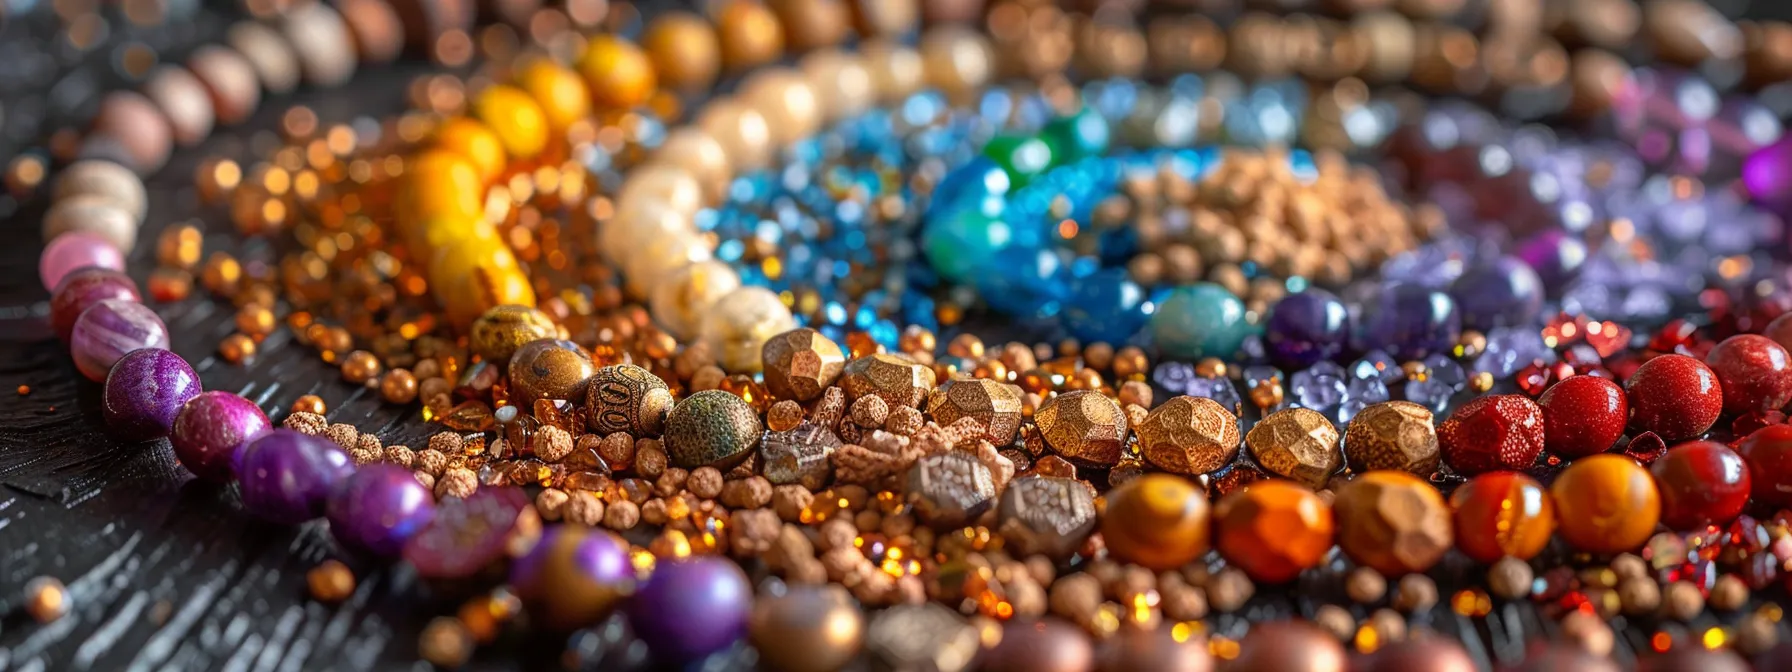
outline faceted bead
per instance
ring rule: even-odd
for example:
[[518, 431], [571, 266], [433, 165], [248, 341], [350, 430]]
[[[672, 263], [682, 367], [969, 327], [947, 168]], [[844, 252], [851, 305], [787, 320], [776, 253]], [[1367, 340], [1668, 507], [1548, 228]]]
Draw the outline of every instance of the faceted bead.
[[1047, 123], [1041, 132], [1041, 138], [1050, 146], [1053, 160], [1058, 166], [1088, 158], [1104, 156], [1110, 143], [1111, 130], [1106, 119], [1093, 109], [1085, 108], [1074, 114], [1057, 118]]
[[1758, 502], [1775, 507], [1792, 507], [1792, 425], [1772, 425], [1753, 432], [1737, 444], [1737, 451], [1744, 460], [1748, 468], [1753, 498]]
[[1623, 435], [1629, 416], [1629, 401], [1623, 390], [1610, 379], [1588, 375], [1577, 375], [1565, 379], [1548, 389], [1537, 402], [1544, 414], [1545, 447], [1551, 452], [1570, 459], [1603, 452], [1612, 447]]
[[1653, 532], [1661, 516], [1660, 496], [1649, 472], [1627, 456], [1600, 454], [1577, 459], [1558, 475], [1550, 490], [1558, 512], [1558, 531], [1575, 549], [1589, 553], [1608, 554], [1632, 551], [1643, 545]]
[[1359, 472], [1379, 470], [1399, 470], [1427, 477], [1436, 470], [1439, 459], [1439, 439], [1433, 424], [1433, 414], [1427, 409], [1411, 402], [1390, 401], [1367, 407], [1349, 422], [1345, 434], [1345, 449], [1352, 469]]
[[50, 305], [51, 324], [56, 333], [65, 343], [69, 341], [76, 321], [87, 308], [107, 299], [118, 299], [133, 302], [141, 302], [141, 295], [135, 282], [119, 271], [100, 267], [83, 267], [68, 273], [52, 293]]
[[936, 378], [932, 369], [906, 356], [886, 353], [876, 353], [854, 359], [843, 366], [840, 383], [850, 402], [868, 394], [880, 397], [893, 407], [900, 406], [918, 407], [935, 386]]
[[1158, 304], [1156, 312], [1150, 317], [1150, 328], [1153, 341], [1167, 358], [1196, 359], [1204, 357], [1231, 357], [1256, 330], [1245, 318], [1245, 307], [1237, 297], [1218, 284], [1202, 282], [1174, 289]]
[[1177, 569], [1207, 552], [1209, 540], [1209, 511], [1206, 495], [1192, 483], [1180, 477], [1166, 474], [1148, 474], [1122, 485], [1108, 494], [1105, 512], [1101, 522], [1101, 532], [1109, 551], [1118, 559], [1160, 571]]
[[998, 447], [1012, 444], [1021, 424], [1022, 412], [1021, 390], [1016, 386], [989, 379], [960, 379], [947, 380], [929, 394], [925, 410], [940, 425], [949, 426], [963, 418], [969, 417], [977, 420], [986, 428], [983, 437]]
[[1274, 412], [1252, 427], [1245, 440], [1253, 458], [1267, 471], [1312, 488], [1322, 487], [1342, 465], [1343, 457], [1339, 449], [1339, 433], [1335, 425], [1316, 411], [1303, 408], [1289, 408]]
[[355, 468], [347, 453], [332, 441], [286, 429], [275, 429], [247, 443], [236, 457], [235, 469], [244, 506], [251, 514], [275, 523], [294, 525], [322, 516], [329, 496], [337, 484], [354, 472]]
[[123, 299], [106, 299], [86, 309], [77, 320], [71, 333], [70, 352], [77, 369], [90, 380], [98, 382], [103, 381], [114, 364], [127, 353], [144, 348], [166, 348], [169, 343], [169, 336], [165, 325], [154, 311], [137, 302]]
[[762, 348], [763, 377], [767, 390], [777, 398], [806, 402], [817, 398], [840, 377], [846, 361], [845, 354], [837, 343], [812, 329], [799, 328], [775, 336], [767, 340]]
[[1347, 346], [1351, 327], [1350, 317], [1346, 306], [1337, 297], [1323, 290], [1314, 288], [1284, 297], [1274, 304], [1266, 322], [1264, 338], [1268, 353], [1277, 365], [1292, 370], [1302, 369], [1321, 361], [1331, 360], [1339, 356]]
[[506, 365], [517, 349], [530, 342], [554, 338], [558, 332], [556, 324], [545, 313], [533, 307], [513, 305], [500, 305], [489, 310], [474, 321], [469, 331], [469, 344], [473, 353], [482, 359], [500, 365]]
[[1385, 349], [1392, 355], [1403, 360], [1421, 359], [1432, 352], [1448, 352], [1459, 339], [1461, 330], [1460, 313], [1454, 301], [1446, 294], [1414, 284], [1400, 283], [1383, 290], [1379, 303], [1369, 318], [1367, 329], [1371, 345]]
[[1170, 472], [1193, 476], [1215, 471], [1231, 462], [1238, 452], [1240, 441], [1239, 419], [1232, 412], [1211, 399], [1178, 395], [1154, 409], [1134, 429], [1138, 437], [1139, 450], [1145, 459], [1153, 465]]
[[1254, 580], [1265, 583], [1284, 583], [1295, 579], [1303, 570], [1319, 565], [1333, 545], [1334, 525], [1331, 507], [1312, 490], [1289, 481], [1269, 480], [1228, 494], [1215, 506], [1215, 545], [1227, 562], [1241, 569]]
[[1502, 257], [1494, 261], [1465, 271], [1452, 286], [1451, 294], [1461, 311], [1464, 328], [1483, 330], [1501, 326], [1528, 327], [1540, 313], [1544, 296], [1544, 288], [1538, 274], [1526, 263], [1514, 257]]
[[1644, 362], [1625, 383], [1632, 412], [1630, 426], [1641, 431], [1653, 431], [1670, 443], [1696, 438], [1704, 433], [1715, 423], [1723, 408], [1724, 395], [1715, 373], [1700, 360], [1680, 354], [1666, 354]]
[[584, 404], [587, 427], [601, 437], [618, 432], [625, 432], [634, 437], [654, 437], [661, 433], [666, 417], [673, 405], [673, 399], [666, 382], [645, 369], [631, 364], [619, 364], [601, 368], [590, 378]]
[[435, 498], [408, 468], [383, 463], [365, 465], [346, 478], [344, 484], [329, 496], [326, 509], [332, 535], [347, 548], [381, 557], [394, 557], [402, 551], [405, 542], [422, 530], [434, 516]]
[[1360, 475], [1337, 489], [1333, 507], [1337, 519], [1339, 545], [1351, 559], [1391, 577], [1426, 571], [1452, 547], [1452, 527], [1449, 509], [1435, 487], [1418, 477], [1402, 471], [1370, 471]]
[[1031, 476], [1013, 480], [1002, 493], [997, 508], [998, 529], [1006, 543], [1020, 557], [1036, 554], [1060, 560], [1069, 558], [1079, 550], [1098, 524], [1093, 491], [1088, 485], [1073, 478]]
[[956, 529], [972, 523], [993, 505], [997, 494], [992, 472], [971, 453], [960, 451], [949, 451], [920, 458], [910, 467], [905, 480], [906, 497], [920, 521], [942, 530]]
[[1058, 455], [1082, 465], [1107, 468], [1118, 462], [1129, 435], [1128, 418], [1116, 402], [1095, 391], [1077, 390], [1053, 396], [1034, 412], [1035, 423], [1046, 444]]
[[[1077, 281], [1064, 301], [1062, 321], [1075, 337], [1090, 342], [1122, 343], [1129, 340], [1150, 322], [1155, 330], [1156, 319], [1145, 311], [1149, 306], [1147, 293], [1121, 268], [1111, 268], [1099, 271]], [[1166, 355], [1178, 356], [1166, 350]], [[1157, 307], [1161, 316], [1163, 306]]]
[[1660, 493], [1662, 523], [1671, 529], [1697, 531], [1709, 525], [1724, 525], [1741, 513], [1749, 498], [1751, 485], [1749, 471], [1742, 457], [1725, 445], [1710, 441], [1695, 441], [1675, 446], [1651, 464], [1650, 469]]
[[[1472, 367], [1475, 371], [1492, 373], [1495, 377], [1503, 379], [1516, 373], [1522, 368], [1539, 361], [1545, 365], [1554, 361], [1555, 353], [1545, 343], [1536, 329], [1497, 328], [1487, 332], [1487, 344], [1482, 354], [1476, 358]], [[1542, 390], [1538, 389], [1535, 394], [1541, 394]]]
[[[1236, 413], [1241, 411], [1242, 400], [1235, 385], [1227, 377], [1208, 378], [1196, 377], [1185, 381], [1179, 390], [1190, 396], [1212, 399], [1223, 407]], [[1168, 386], [1175, 390], [1179, 388]]]
[[1437, 433], [1444, 461], [1459, 473], [1473, 475], [1499, 469], [1522, 470], [1532, 466], [1544, 449], [1544, 419], [1542, 411], [1536, 403], [1521, 395], [1488, 395], [1473, 400], [1463, 405], [1447, 420], [1438, 426]]
[[1710, 350], [1705, 361], [1717, 378], [1722, 390], [1724, 413], [1734, 415], [1750, 412], [1783, 409], [1792, 398], [1792, 358], [1784, 348], [1767, 337], [1750, 334], [1739, 334], [1723, 340]]
[[169, 435], [182, 406], [201, 392], [200, 377], [186, 361], [171, 351], [158, 348], [145, 348], [128, 353], [112, 367], [107, 377], [102, 398], [104, 415], [108, 430], [115, 436], [131, 442], [158, 439]]
[[829, 456], [843, 444], [829, 428], [809, 422], [805, 422], [792, 429], [781, 432], [766, 432], [759, 447], [763, 474], [774, 485], [796, 484], [813, 491], [820, 491], [832, 477], [832, 465]]
[[1457, 546], [1466, 556], [1483, 563], [1492, 563], [1504, 557], [1528, 560], [1537, 555], [1547, 545], [1556, 524], [1554, 504], [1546, 490], [1536, 480], [1518, 472], [1496, 471], [1475, 476], [1455, 490], [1450, 496]]
[[122, 272], [125, 266], [123, 253], [102, 237], [90, 233], [73, 232], [56, 237], [45, 246], [39, 261], [40, 278], [45, 289], [53, 291], [66, 276], [78, 269], [91, 266]]
[[508, 367], [510, 400], [520, 408], [531, 408], [536, 399], [564, 400], [575, 403], [584, 402], [589, 382], [595, 373], [595, 365], [587, 351], [572, 341], [544, 339], [524, 344], [512, 355]]
[[1439, 379], [1430, 377], [1426, 377], [1408, 381], [1403, 390], [1406, 400], [1423, 406], [1434, 413], [1440, 413], [1447, 409], [1456, 390], [1447, 383]]
[[530, 551], [510, 566], [509, 584], [529, 609], [532, 620], [553, 631], [567, 631], [599, 623], [623, 602], [636, 588], [637, 577], [627, 544], [610, 532], [573, 525], [558, 525], [546, 529]]
[[1371, 350], [1351, 365], [1350, 374], [1352, 378], [1367, 380], [1372, 379], [1377, 379], [1385, 385], [1390, 385], [1399, 381], [1404, 375], [1403, 370], [1394, 361], [1392, 357], [1380, 350]]
[[706, 390], [694, 394], [675, 404], [665, 420], [664, 444], [673, 465], [687, 470], [710, 465], [725, 470], [745, 459], [757, 444], [763, 430], [759, 415], [739, 396], [720, 390]]

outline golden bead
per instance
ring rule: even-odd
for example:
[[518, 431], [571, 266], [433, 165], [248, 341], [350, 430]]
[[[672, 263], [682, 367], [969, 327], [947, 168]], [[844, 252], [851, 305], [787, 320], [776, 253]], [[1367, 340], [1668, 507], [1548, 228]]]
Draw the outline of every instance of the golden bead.
[[414, 374], [404, 369], [393, 369], [383, 376], [380, 383], [380, 390], [383, 399], [389, 403], [398, 404], [408, 404], [416, 399], [418, 392], [418, 382]]
[[1426, 477], [1435, 471], [1440, 460], [1438, 440], [1431, 411], [1420, 404], [1404, 401], [1390, 401], [1371, 405], [1359, 412], [1348, 424], [1345, 436], [1351, 468], [1359, 472], [1374, 470], [1399, 470]]
[[794, 317], [774, 292], [762, 287], [746, 286], [724, 295], [705, 316], [701, 330], [703, 341], [718, 358], [722, 368], [734, 373], [756, 373], [762, 369], [762, 350], [767, 340], [794, 327]]
[[687, 12], [675, 11], [663, 14], [654, 20], [643, 39], [643, 43], [658, 77], [667, 87], [689, 91], [707, 90], [714, 82], [720, 69], [721, 53], [716, 33], [708, 21]]
[[1006, 446], [1012, 443], [1019, 429], [1021, 420], [1021, 392], [1018, 387], [988, 379], [961, 379], [947, 380], [929, 394], [926, 410], [938, 424], [949, 426], [964, 417], [975, 418], [985, 429], [983, 437], [996, 446]]
[[932, 331], [918, 325], [908, 325], [900, 336], [898, 346], [899, 350], [904, 353], [911, 354], [922, 352], [932, 354], [936, 347], [936, 337]]
[[1083, 465], [1099, 467], [1112, 466], [1119, 461], [1129, 433], [1128, 418], [1116, 402], [1096, 392], [1079, 390], [1064, 393], [1047, 400], [1034, 414], [1036, 424], [1047, 445], [1060, 456]]
[[645, 52], [632, 42], [624, 38], [611, 35], [598, 35], [591, 39], [579, 63], [579, 69], [590, 89], [593, 102], [602, 108], [628, 109], [645, 104], [652, 96], [657, 86], [655, 67]]
[[774, 144], [785, 145], [814, 134], [823, 123], [821, 103], [816, 93], [802, 74], [790, 68], [772, 68], [754, 74], [739, 90], [737, 97], [758, 110], [767, 119]]
[[1241, 435], [1238, 418], [1222, 405], [1208, 398], [1180, 396], [1170, 399], [1149, 413], [1135, 429], [1138, 436], [1140, 452], [1147, 461], [1163, 470], [1186, 475], [1197, 475], [1211, 472], [1230, 464], [1238, 452]]
[[696, 125], [719, 142], [722, 146], [734, 171], [743, 172], [761, 168], [769, 164], [773, 155], [772, 132], [765, 116], [752, 106], [733, 98], [722, 98], [710, 102], [696, 120]]
[[818, 671], [842, 669], [858, 655], [864, 638], [864, 614], [844, 589], [837, 585], [793, 585], [782, 595], [764, 598], [756, 602], [749, 623], [749, 636], [768, 668], [795, 671]]
[[219, 355], [227, 362], [234, 364], [240, 364], [253, 357], [257, 349], [255, 341], [247, 335], [236, 333], [225, 337], [219, 344]]
[[276, 328], [277, 322], [271, 310], [265, 306], [257, 304], [251, 304], [239, 310], [235, 317], [235, 324], [239, 331], [253, 338], [259, 338], [267, 336]]
[[872, 395], [880, 397], [891, 406], [918, 407], [936, 384], [936, 374], [932, 369], [906, 356], [884, 353], [876, 353], [857, 358], [847, 363], [842, 372], [840, 384], [851, 402], [863, 396]]
[[27, 582], [24, 593], [24, 610], [31, 618], [39, 623], [48, 623], [59, 619], [69, 611], [71, 606], [67, 589], [61, 581], [53, 577], [41, 576]]
[[953, 338], [947, 345], [947, 353], [953, 356], [974, 359], [981, 359], [985, 353], [984, 343], [975, 334], [964, 333]]
[[513, 305], [499, 305], [487, 311], [474, 321], [469, 331], [469, 345], [473, 353], [483, 360], [502, 366], [508, 364], [511, 356], [524, 344], [538, 340], [555, 338], [558, 328], [547, 314], [533, 307]]
[[1115, 376], [1121, 380], [1137, 379], [1145, 374], [1149, 367], [1149, 363], [1142, 350], [1134, 346], [1128, 346], [1116, 351], [1112, 364]]
[[762, 349], [763, 378], [767, 390], [778, 398], [806, 402], [818, 397], [840, 377], [845, 364], [845, 354], [838, 344], [813, 329], [800, 328], [781, 333], [767, 340]]
[[472, 107], [475, 116], [486, 123], [497, 136], [511, 157], [522, 159], [534, 158], [546, 148], [549, 138], [549, 127], [546, 114], [538, 103], [521, 89], [507, 85], [496, 85], [483, 90], [475, 97]]
[[722, 59], [728, 70], [739, 71], [753, 68], [775, 61], [784, 51], [784, 36], [782, 26], [771, 11], [756, 0], [728, 0], [717, 13], [716, 20]]
[[663, 429], [665, 417], [673, 406], [673, 399], [668, 386], [662, 379], [643, 368], [628, 364], [617, 364], [600, 369], [590, 378], [584, 406], [586, 422], [590, 430], [601, 437], [623, 431], [634, 437], [658, 436]]
[[649, 305], [655, 320], [671, 335], [683, 338], [695, 338], [703, 315], [710, 311], [722, 297], [740, 287], [739, 275], [729, 264], [716, 260], [706, 260], [688, 264], [661, 277], [650, 290]]
[[[435, 146], [449, 151], [471, 162], [482, 182], [487, 183], [497, 179], [503, 172], [506, 166], [505, 148], [498, 136], [484, 123], [469, 117], [453, 117], [445, 121], [435, 129], [433, 140]], [[475, 191], [476, 195], [483, 195], [483, 189]]]
[[592, 97], [579, 74], [549, 59], [537, 57], [525, 64], [516, 75], [517, 85], [529, 94], [541, 107], [550, 128], [556, 131], [563, 131], [574, 123], [583, 120], [591, 114]]
[[1319, 412], [1303, 408], [1289, 408], [1270, 414], [1254, 426], [1244, 439], [1252, 456], [1266, 471], [1314, 489], [1322, 488], [1344, 463], [1344, 457], [1339, 448], [1340, 434], [1336, 427]]
[[354, 384], [363, 384], [379, 375], [382, 367], [377, 357], [368, 351], [362, 350], [357, 350], [350, 353], [344, 360], [340, 368], [344, 379]]
[[444, 149], [431, 149], [414, 156], [406, 168], [405, 191], [401, 196], [400, 228], [414, 228], [418, 223], [437, 216], [447, 216], [483, 220], [484, 204], [484, 180], [477, 164], [457, 152]]
[[588, 351], [575, 343], [561, 340], [539, 340], [524, 345], [513, 354], [508, 367], [511, 401], [521, 409], [531, 409], [536, 399], [564, 400], [576, 403], [584, 401], [588, 383], [597, 370]]
[[294, 413], [303, 412], [321, 415], [326, 413], [327, 409], [324, 401], [317, 395], [308, 394], [300, 397], [294, 401], [289, 410]]
[[1196, 365], [1195, 371], [1197, 375], [1206, 378], [1222, 378], [1228, 376], [1228, 369], [1227, 365], [1223, 360], [1212, 357], [1199, 360]]

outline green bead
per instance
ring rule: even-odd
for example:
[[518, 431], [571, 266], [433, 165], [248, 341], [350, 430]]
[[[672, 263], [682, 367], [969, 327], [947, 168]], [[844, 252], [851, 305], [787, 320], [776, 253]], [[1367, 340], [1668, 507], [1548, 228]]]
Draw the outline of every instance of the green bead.
[[1234, 354], [1257, 328], [1246, 321], [1244, 304], [1234, 295], [1219, 285], [1211, 283], [1199, 283], [1174, 289], [1158, 306], [1149, 327], [1155, 343], [1163, 355], [1170, 358], [1191, 360], [1206, 357], [1226, 357]]
[[970, 281], [978, 270], [985, 267], [996, 253], [1010, 244], [1012, 236], [1008, 224], [1000, 218], [999, 210], [992, 213], [990, 208], [966, 207], [956, 209], [947, 216], [929, 223], [922, 236], [922, 251], [931, 266], [943, 277], [951, 281], [960, 283]]
[[1054, 162], [1061, 165], [1087, 158], [1105, 155], [1110, 144], [1111, 130], [1106, 119], [1092, 110], [1086, 108], [1075, 114], [1058, 118], [1047, 124], [1040, 135], [1052, 147]]
[[984, 147], [984, 154], [993, 160], [1007, 173], [1014, 188], [1018, 189], [1053, 166], [1053, 154], [1051, 146], [1039, 137], [1026, 135], [1005, 134], [991, 139]]

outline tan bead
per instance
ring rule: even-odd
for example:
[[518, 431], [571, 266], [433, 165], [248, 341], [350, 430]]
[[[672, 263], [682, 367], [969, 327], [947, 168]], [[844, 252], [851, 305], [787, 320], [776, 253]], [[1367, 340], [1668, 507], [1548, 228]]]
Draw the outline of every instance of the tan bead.
[[354, 39], [358, 59], [365, 64], [382, 64], [397, 59], [404, 46], [404, 27], [401, 18], [392, 3], [382, 0], [340, 0], [336, 6]]
[[666, 332], [679, 339], [691, 339], [696, 337], [703, 315], [709, 312], [722, 297], [740, 287], [739, 275], [729, 264], [713, 259], [687, 264], [660, 277], [653, 285], [649, 294], [649, 307], [654, 318]]
[[863, 59], [855, 53], [839, 50], [827, 50], [805, 56], [799, 65], [823, 109], [824, 119], [835, 120], [855, 117], [867, 111], [874, 101], [875, 90], [870, 73]]
[[763, 377], [767, 390], [777, 398], [806, 402], [817, 398], [840, 377], [846, 362], [845, 355], [838, 344], [813, 329], [799, 328], [779, 334], [767, 340], [762, 348], [761, 358], [764, 366]]
[[215, 121], [214, 109], [205, 86], [187, 69], [173, 65], [164, 65], [152, 72], [143, 86], [143, 93], [153, 101], [168, 119], [177, 143], [184, 146], [196, 144], [210, 134]]
[[770, 5], [780, 21], [790, 48], [796, 51], [807, 51], [841, 44], [852, 31], [851, 10], [846, 0], [771, 0]]
[[814, 134], [822, 124], [822, 109], [816, 93], [802, 73], [788, 68], [776, 68], [757, 73], [744, 84], [738, 94], [738, 98], [757, 109], [766, 119], [775, 145], [785, 145]]
[[242, 21], [232, 26], [227, 33], [226, 40], [229, 45], [243, 55], [253, 67], [261, 87], [270, 94], [279, 95], [291, 92], [298, 85], [300, 74], [298, 59], [287, 40], [274, 30], [258, 22], [252, 21]]
[[1323, 488], [1332, 474], [1336, 473], [1344, 461], [1339, 449], [1339, 432], [1330, 421], [1318, 412], [1303, 408], [1288, 408], [1271, 414], [1255, 425], [1244, 439], [1252, 455], [1265, 470], [1315, 489]]
[[639, 249], [655, 239], [673, 237], [689, 237], [697, 233], [689, 212], [660, 199], [651, 199], [644, 196], [630, 201], [627, 209], [619, 208], [611, 220], [598, 226], [597, 239], [599, 249], [607, 261], [618, 266], [626, 273], [628, 263], [638, 255]]
[[1048, 400], [1034, 412], [1035, 422], [1047, 445], [1059, 455], [1073, 462], [1096, 467], [1112, 466], [1118, 462], [1129, 432], [1127, 416], [1117, 403], [1097, 392], [1080, 390], [1061, 394]]
[[99, 111], [94, 120], [89, 142], [99, 141], [115, 143], [122, 151], [123, 157], [140, 176], [160, 169], [167, 161], [173, 146], [173, 133], [168, 120], [154, 103], [143, 95], [130, 91], [114, 91], [102, 99]]
[[1345, 446], [1351, 468], [1359, 472], [1387, 469], [1406, 471], [1421, 476], [1428, 476], [1436, 470], [1439, 460], [1439, 445], [1431, 412], [1422, 405], [1406, 401], [1388, 401], [1366, 407], [1349, 423], [1345, 435]]
[[1435, 487], [1418, 477], [1403, 471], [1382, 470], [1364, 473], [1337, 489], [1333, 507], [1337, 518], [1339, 545], [1349, 557], [1390, 577], [1426, 571], [1451, 548], [1453, 540], [1450, 510]]
[[623, 248], [634, 252], [621, 261], [627, 295], [638, 300], [646, 300], [652, 288], [665, 281], [681, 269], [691, 264], [708, 261], [713, 258], [713, 238], [689, 233], [674, 233], [669, 235], [648, 237], [632, 248]]
[[993, 58], [988, 40], [978, 32], [961, 26], [950, 26], [933, 29], [923, 36], [920, 47], [927, 82], [955, 98], [965, 98], [981, 88], [993, 75]]
[[1187, 475], [1197, 475], [1212, 472], [1229, 464], [1238, 453], [1241, 435], [1238, 418], [1222, 405], [1208, 398], [1177, 396], [1152, 411], [1135, 428], [1142, 456], [1153, 465], [1170, 472]]
[[840, 384], [850, 401], [869, 394], [879, 396], [892, 406], [918, 406], [935, 386], [936, 378], [933, 369], [903, 355], [876, 353], [852, 360], [843, 367]]
[[762, 350], [767, 340], [794, 327], [794, 319], [777, 294], [763, 287], [749, 286], [740, 288], [722, 297], [705, 316], [701, 328], [702, 340], [718, 358], [722, 367], [732, 373], [756, 373], [762, 369]]
[[761, 168], [769, 164], [773, 154], [772, 132], [765, 117], [756, 108], [733, 98], [724, 98], [710, 102], [696, 120], [696, 125], [721, 144], [734, 171], [743, 172]]
[[628, 212], [636, 205], [651, 201], [663, 203], [688, 216], [697, 213], [704, 205], [703, 187], [691, 172], [673, 164], [656, 164], [642, 167], [631, 171], [618, 192], [615, 200], [617, 212]]
[[654, 155], [654, 161], [682, 168], [698, 182], [702, 189], [705, 202], [716, 203], [722, 200], [733, 176], [726, 151], [719, 141], [698, 128], [685, 125], [671, 132]]
[[877, 41], [862, 45], [860, 51], [870, 77], [874, 94], [879, 101], [888, 102], [899, 100], [913, 93], [924, 84], [926, 75], [924, 62], [919, 52], [903, 44], [887, 41]]
[[661, 433], [666, 415], [673, 405], [673, 399], [666, 382], [645, 369], [631, 364], [619, 364], [601, 368], [591, 377], [586, 394], [584, 410], [588, 429], [602, 437], [621, 432], [636, 437], [654, 437]]
[[499, 365], [507, 365], [512, 355], [522, 346], [533, 341], [554, 338], [557, 334], [557, 326], [547, 314], [533, 307], [517, 305], [499, 305], [487, 311], [472, 323], [469, 332], [469, 344], [473, 353], [486, 361]]
[[[140, 224], [146, 216], [148, 204], [146, 188], [141, 178], [122, 165], [110, 161], [98, 160], [83, 160], [71, 164], [58, 175], [54, 191], [54, 199], [61, 201], [81, 196], [96, 198], [105, 201], [131, 215], [134, 222]], [[120, 250], [130, 250], [128, 246]]]
[[942, 426], [949, 426], [967, 416], [975, 419], [985, 427], [983, 438], [997, 446], [1006, 446], [1013, 443], [1021, 423], [1021, 392], [1017, 386], [988, 379], [960, 379], [947, 380], [929, 394], [926, 411]]
[[339, 13], [323, 3], [310, 3], [297, 6], [286, 14], [282, 23], [283, 32], [297, 57], [305, 80], [314, 86], [333, 87], [346, 82], [354, 73], [356, 65], [356, 52], [353, 40]]
[[97, 194], [83, 194], [57, 200], [44, 216], [42, 228], [43, 241], [47, 242], [65, 233], [78, 232], [100, 236], [119, 250], [129, 253], [134, 247], [139, 227], [138, 221], [128, 212], [115, 205], [114, 201]]
[[[231, 48], [215, 45], [206, 45], [196, 50], [186, 63], [188, 67], [204, 86], [209, 96], [217, 123], [230, 125], [242, 122], [256, 109], [260, 101], [261, 87], [253, 64], [242, 54]], [[374, 4], [385, 5], [377, 0], [362, 0]]]
[[643, 43], [660, 81], [669, 88], [690, 91], [706, 89], [714, 83], [721, 66], [721, 50], [716, 33], [709, 22], [693, 14], [679, 11], [664, 14], [654, 20], [643, 39]]

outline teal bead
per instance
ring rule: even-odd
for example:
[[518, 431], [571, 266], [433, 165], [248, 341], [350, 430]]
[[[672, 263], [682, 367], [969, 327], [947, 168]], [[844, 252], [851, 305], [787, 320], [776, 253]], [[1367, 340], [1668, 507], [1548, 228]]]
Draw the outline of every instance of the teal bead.
[[1246, 309], [1241, 300], [1219, 285], [1211, 283], [1199, 283], [1173, 289], [1159, 304], [1148, 327], [1160, 352], [1168, 358], [1192, 360], [1207, 357], [1227, 357], [1235, 353], [1257, 328], [1246, 321]]
[[1086, 108], [1075, 114], [1058, 118], [1048, 123], [1040, 135], [1052, 147], [1054, 160], [1059, 166], [1083, 159], [1105, 155], [1110, 145], [1111, 129], [1106, 119], [1091, 109]]
[[984, 154], [995, 162], [1007, 173], [1014, 189], [1018, 189], [1054, 166], [1052, 146], [1038, 137], [1029, 135], [1006, 134], [994, 137], [984, 146]]
[[922, 252], [935, 271], [947, 280], [957, 283], [964, 283], [973, 279], [997, 253], [1008, 246], [1013, 238], [1008, 224], [1002, 220], [1000, 210], [986, 207], [961, 207], [945, 213], [929, 222], [922, 236]]

